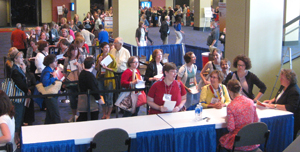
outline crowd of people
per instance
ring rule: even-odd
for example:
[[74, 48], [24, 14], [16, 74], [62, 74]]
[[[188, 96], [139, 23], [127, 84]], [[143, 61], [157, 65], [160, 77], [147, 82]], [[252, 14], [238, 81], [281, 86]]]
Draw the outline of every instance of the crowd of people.
[[[258, 121], [256, 110], [254, 103], [258, 103], [268, 87], [251, 71], [251, 59], [244, 55], [239, 55], [234, 58], [232, 66], [238, 70], [233, 72], [229, 70], [232, 63], [227, 59], [223, 58], [223, 52], [213, 46], [211, 48], [212, 60], [206, 63], [200, 73], [201, 81], [197, 82], [196, 78], [197, 74], [196, 57], [194, 53], [188, 51], [183, 57], [185, 64], [179, 68], [172, 62], [162, 63], [163, 49], [155, 49], [152, 54], [152, 59], [147, 66], [145, 76], [139, 72], [139, 57], [130, 55], [127, 49], [123, 47], [124, 40], [120, 37], [115, 38], [113, 43], [108, 43], [108, 33], [103, 31], [103, 25], [100, 14], [105, 14], [101, 11], [93, 14], [88, 13], [82, 24], [76, 15], [69, 25], [65, 17], [61, 19], [59, 24], [51, 23], [49, 28], [47, 23], [30, 31], [28, 35], [23, 31], [20, 23], [16, 24], [17, 29], [12, 34], [11, 39], [12, 45], [7, 56], [7, 61], [5, 65], [7, 78], [11, 78], [20, 89], [27, 95], [32, 95], [36, 84], [40, 81], [44, 87], [55, 84], [59, 79], [55, 72], [59, 63], [63, 65], [63, 74], [67, 83], [62, 86], [62, 90], [66, 89], [70, 93], [75, 93], [69, 97], [72, 116], [69, 121], [72, 122], [89, 120], [88, 108], [91, 112], [90, 120], [99, 120], [99, 100], [104, 99], [105, 103], [101, 105], [103, 114], [101, 119], [110, 119], [115, 100], [113, 92], [102, 93], [101, 90], [117, 90], [117, 82], [123, 89], [134, 89], [139, 82], [145, 80], [146, 86], [150, 88], [146, 93], [147, 97], [143, 98], [149, 107], [149, 114], [153, 114], [184, 111], [199, 103], [205, 108], [227, 108], [227, 126], [229, 133], [220, 138], [221, 145], [228, 149], [232, 149], [234, 137], [243, 126]], [[184, 6], [183, 10], [179, 5], [175, 9], [169, 8], [168, 12], [165, 7], [140, 9], [141, 21], [136, 32], [136, 41], [139, 46], [145, 46], [147, 40], [152, 41], [148, 36], [148, 29], [151, 21], [154, 26], [161, 26], [161, 39], [167, 44], [169, 26], [172, 24], [170, 20], [175, 16], [174, 26], [179, 44], [182, 38], [181, 22], [185, 24], [189, 8]], [[0, 144], [11, 141], [15, 147], [19, 145], [19, 136], [22, 125], [31, 125], [34, 121], [34, 103], [32, 98], [27, 107], [22, 103], [9, 102], [9, 98], [4, 92], [0, 90], [0, 130], [2, 131]], [[297, 77], [294, 71], [289, 69], [282, 69], [280, 76], [281, 88], [273, 99], [263, 101], [268, 108], [289, 111], [293, 113], [295, 118], [294, 129], [294, 137], [300, 129], [300, 90], [297, 84]], [[42, 109], [46, 110], [45, 124], [61, 123], [57, 96], [44, 97], [44, 105]], [[93, 39], [98, 39], [101, 52], [97, 57], [90, 54], [88, 46], [95, 45]], [[134, 112], [124, 110], [123, 117], [137, 116], [140, 108], [136, 105]], [[79, 92], [86, 92], [92, 90], [89, 108], [87, 104], [87, 96], [75, 94]], [[165, 101], [172, 101], [177, 102], [172, 110], [164, 106]], [[250, 150], [257, 149], [257, 145], [235, 148], [241, 150]], [[49, 47], [58, 47], [56, 54], [49, 54]], [[254, 85], [260, 89], [256, 96], [253, 91]], [[121, 79], [110, 79], [118, 75]], [[110, 62], [102, 62], [109, 58]], [[108, 17], [113, 14], [108, 12]], [[216, 43], [212, 42], [211, 47]]]

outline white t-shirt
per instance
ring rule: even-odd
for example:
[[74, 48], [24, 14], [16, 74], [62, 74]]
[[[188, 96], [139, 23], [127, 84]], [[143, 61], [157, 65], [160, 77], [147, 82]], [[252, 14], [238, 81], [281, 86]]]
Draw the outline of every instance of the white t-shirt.
[[[16, 145], [14, 140], [15, 130], [15, 119], [13, 118], [11, 119], [9, 115], [5, 114], [6, 115], [2, 115], [0, 118], [0, 124], [7, 124], [8, 127], [10, 131], [11, 137], [11, 141], [10, 141], [13, 145], [13, 149], [14, 149], [13, 151], [17, 150], [16, 149]], [[3, 134], [1, 130], [0, 133], [0, 137], [4, 135]], [[4, 146], [6, 144], [0, 144], [0, 146]], [[0, 151], [1, 152], [5, 152], [4, 150], [2, 151]]]

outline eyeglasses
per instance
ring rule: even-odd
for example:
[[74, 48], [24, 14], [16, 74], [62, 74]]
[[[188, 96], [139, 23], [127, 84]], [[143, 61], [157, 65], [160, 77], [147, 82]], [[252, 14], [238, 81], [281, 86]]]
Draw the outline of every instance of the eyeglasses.
[[246, 65], [237, 64], [238, 67], [244, 67]]
[[133, 63], [140, 63], [136, 61], [137, 62], [130, 62]]

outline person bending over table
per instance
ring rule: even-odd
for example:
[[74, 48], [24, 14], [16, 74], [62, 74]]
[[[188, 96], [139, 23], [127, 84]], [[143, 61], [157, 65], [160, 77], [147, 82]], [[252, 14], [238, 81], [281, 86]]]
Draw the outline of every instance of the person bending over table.
[[294, 71], [290, 69], [282, 69], [280, 75], [280, 82], [281, 86], [275, 97], [273, 98], [274, 99], [262, 101], [269, 104], [265, 105], [269, 108], [287, 111], [294, 113], [294, 140], [297, 134], [297, 133], [300, 129], [300, 90], [297, 84], [297, 77]]
[[[227, 149], [232, 149], [234, 143], [235, 137], [241, 128], [242, 128], [246, 125], [254, 122], [258, 122], [258, 117], [256, 112], [256, 108], [253, 101], [250, 99], [246, 97], [241, 94], [241, 87], [242, 89], [240, 82], [237, 80], [230, 80], [227, 85], [229, 94], [233, 98], [232, 102], [228, 105], [227, 110], [227, 118], [226, 116], [227, 128], [229, 132], [229, 133], [222, 136], [219, 141], [221, 146]], [[255, 145], [245, 146], [240, 147], [236, 147], [235, 150], [244, 151], [250, 151], [258, 148], [259, 144]]]
[[[138, 58], [136, 56], [132, 56], [128, 59], [127, 66], [128, 68], [122, 73], [121, 80], [121, 86], [124, 88], [130, 89], [131, 88], [133, 89], [136, 84], [137, 84], [141, 77], [140, 72], [137, 68], [138, 68], [139, 64]], [[136, 109], [134, 113], [132, 113], [128, 111], [124, 111], [123, 117], [136, 116], [137, 116], [139, 111], [139, 107], [136, 107]], [[132, 75], [135, 74], [135, 76]]]
[[161, 78], [153, 77], [159, 74], [163, 74], [163, 65], [162, 60], [163, 50], [161, 49], [155, 49], [152, 54], [152, 59], [148, 65], [146, 70], [145, 77], [146, 82], [150, 87], [156, 81], [157, 81]]
[[[250, 58], [245, 56], [246, 55], [238, 55], [235, 59], [234, 58], [233, 65], [236, 69], [237, 67], [237, 71], [233, 72], [233, 74], [229, 74], [226, 78], [225, 82], [225, 86], [229, 80], [232, 79], [236, 79], [241, 82], [242, 88], [242, 94], [251, 99], [255, 102], [260, 99], [266, 90], [267, 88], [263, 82], [259, 80], [259, 78], [254, 74], [247, 70], [251, 69], [251, 62]], [[252, 93], [253, 89], [253, 86], [254, 84], [260, 89], [259, 92], [255, 98], [254, 94]]]
[[15, 136], [15, 123], [14, 114], [15, 112], [14, 107], [8, 96], [6, 93], [1, 90], [0, 91], [0, 146], [5, 146], [6, 143], [11, 142], [13, 145], [13, 151], [17, 150], [16, 149]]
[[172, 63], [166, 63], [163, 67], [163, 72], [165, 76], [164, 78], [160, 80], [153, 84], [148, 93], [147, 99], [147, 103], [150, 107], [149, 114], [155, 114], [164, 113], [168, 112], [168, 111], [167, 107], [164, 107], [165, 100], [168, 99], [172, 101], [176, 101], [176, 104], [172, 112], [177, 112], [181, 110], [186, 102], [186, 91], [184, 87], [184, 84], [180, 81], [176, 81], [175, 79], [177, 72], [176, 70], [177, 68], [175, 64], [171, 62]]
[[223, 77], [222, 72], [218, 70], [214, 70], [210, 75], [210, 84], [207, 85], [203, 87], [201, 93], [199, 102], [202, 103], [203, 108], [213, 108], [220, 109], [223, 107], [224, 107], [230, 103], [230, 97], [229, 97], [227, 89], [225, 85], [221, 84]]

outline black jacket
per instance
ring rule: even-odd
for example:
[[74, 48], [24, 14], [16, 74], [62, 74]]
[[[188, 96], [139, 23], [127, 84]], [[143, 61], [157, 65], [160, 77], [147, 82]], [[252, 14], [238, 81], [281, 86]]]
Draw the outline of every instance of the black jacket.
[[[254, 83], [260, 90], [258, 91], [264, 94], [267, 88], [263, 82], [259, 80], [259, 78], [254, 74], [249, 71], [248, 70], [248, 74], [245, 76], [248, 86], [248, 94], [250, 95], [249, 98], [254, 99], [255, 97], [252, 91], [253, 91], [253, 87]], [[235, 72], [230, 73], [232, 74], [228, 74], [225, 80], [224, 84], [227, 85], [228, 81], [232, 79], [233, 73], [237, 73]]]
[[12, 72], [11, 77], [18, 88], [22, 90], [26, 95], [28, 91], [28, 88], [25, 74], [15, 63], [12, 68]]
[[[157, 75], [157, 66], [155, 60], [154, 62], [150, 62], [147, 67], [146, 71], [145, 76], [146, 83], [152, 85], [152, 82], [148, 80], [150, 79], [148, 78], [155, 77], [153, 76]], [[160, 64], [163, 65], [163, 63]]]
[[165, 21], [163, 21], [159, 31], [161, 34], [161, 39], [163, 40], [167, 37], [169, 33], [168, 34], [169, 28], [168, 23]]

